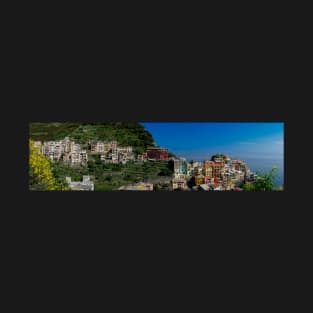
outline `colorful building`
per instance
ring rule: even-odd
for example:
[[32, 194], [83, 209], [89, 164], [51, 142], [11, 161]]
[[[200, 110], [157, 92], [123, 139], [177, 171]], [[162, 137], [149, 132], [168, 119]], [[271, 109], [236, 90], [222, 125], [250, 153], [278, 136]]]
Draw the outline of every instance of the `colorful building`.
[[186, 160], [182, 158], [178, 159], [175, 159], [174, 162], [174, 174], [175, 176], [180, 175], [187, 175], [187, 168], [188, 168]]
[[164, 160], [168, 161], [169, 158], [168, 153], [168, 149], [166, 149], [158, 147], [151, 147], [146, 150], [147, 155], [148, 159], [155, 160]]
[[213, 164], [215, 164], [211, 161], [207, 160], [205, 160], [203, 164], [203, 175], [206, 176], [212, 177], [213, 175]]
[[212, 163], [213, 175], [214, 179], [215, 177], [220, 178], [222, 177], [224, 168], [224, 164], [222, 163], [214, 163], [213, 165]]
[[187, 183], [185, 179], [179, 178], [174, 178], [172, 181], [172, 186], [173, 190], [178, 189], [186, 189], [187, 187]]
[[197, 175], [193, 176], [194, 185], [199, 186], [199, 185], [204, 184], [204, 176], [202, 175]]

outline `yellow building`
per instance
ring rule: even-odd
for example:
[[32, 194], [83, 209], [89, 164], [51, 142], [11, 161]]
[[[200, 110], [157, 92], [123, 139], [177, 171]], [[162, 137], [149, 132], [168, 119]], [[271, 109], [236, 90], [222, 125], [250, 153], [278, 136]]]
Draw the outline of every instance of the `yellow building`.
[[197, 187], [198, 186], [202, 184], [204, 184], [204, 176], [202, 175], [197, 175], [195, 176], [194, 177], [194, 183]]
[[204, 162], [203, 169], [203, 173], [201, 173], [205, 176], [208, 176], [212, 177], [213, 175], [213, 162], [208, 160], [205, 160]]

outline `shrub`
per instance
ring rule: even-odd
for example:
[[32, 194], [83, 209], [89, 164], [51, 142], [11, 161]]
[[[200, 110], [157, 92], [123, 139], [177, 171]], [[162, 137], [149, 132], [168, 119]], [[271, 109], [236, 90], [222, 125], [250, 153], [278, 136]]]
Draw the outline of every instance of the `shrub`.
[[56, 180], [53, 174], [51, 165], [49, 161], [45, 157], [34, 145], [33, 140], [29, 140], [29, 153], [30, 151], [29, 160], [29, 186], [30, 190], [68, 190], [66, 185]]

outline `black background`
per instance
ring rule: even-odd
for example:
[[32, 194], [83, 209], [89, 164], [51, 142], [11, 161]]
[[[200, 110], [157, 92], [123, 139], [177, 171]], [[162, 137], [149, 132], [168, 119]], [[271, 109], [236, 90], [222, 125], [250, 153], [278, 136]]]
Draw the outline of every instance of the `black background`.
[[[147, 224], [144, 215], [153, 221], [155, 216], [163, 221], [172, 221], [184, 214], [189, 215], [194, 223], [201, 223], [211, 219], [210, 214], [235, 214], [246, 218], [245, 214], [272, 214], [279, 211], [294, 199], [293, 192], [300, 187], [296, 178], [297, 170], [292, 171], [292, 153], [290, 148], [297, 139], [296, 128], [296, 121], [299, 104], [295, 104], [291, 90], [267, 73], [263, 65], [250, 70], [228, 73], [217, 69], [216, 75], [202, 75], [197, 71], [187, 71], [180, 77], [176, 74], [183, 71], [178, 65], [175, 69], [169, 69], [176, 75], [163, 75], [160, 68], [152, 67], [147, 75], [148, 70], [139, 72], [125, 70], [112, 72], [112, 79], [104, 79], [93, 77], [89, 80], [89, 71], [80, 75], [81, 81], [72, 75], [56, 75], [57, 69], [51, 79], [36, 77], [34, 84], [26, 93], [27, 103], [19, 116], [16, 131], [20, 148], [15, 165], [21, 166], [17, 171], [19, 179], [15, 189], [31, 209], [46, 212], [66, 214], [72, 210], [90, 217], [90, 223], [97, 216], [94, 222], [98, 223], [101, 218], [106, 221], [111, 214], [116, 222], [125, 215], [133, 216], [136, 221], [140, 220], [143, 226]], [[179, 193], [160, 192], [156, 193], [122, 192], [65, 193], [61, 192], [29, 192], [27, 180], [28, 149], [27, 145], [28, 133], [28, 123], [50, 121], [177, 121], [188, 122], [202, 121], [227, 122], [253, 121], [268, 122], [285, 122], [285, 192], [265, 192]]]
[[[279, 8], [260, 6], [256, 9], [237, 5], [241, 14], [225, 6], [221, 11], [197, 8], [190, 15], [158, 6], [169, 18], [165, 21], [160, 13], [155, 20], [147, 9], [133, 17], [128, 7], [119, 6], [118, 14], [99, 9], [100, 19], [95, 18], [95, 9], [89, 14], [80, 14], [76, 8], [50, 7], [47, 11], [34, 6], [32, 14], [18, 9], [5, 25], [5, 34], [9, 40], [3, 44], [3, 63], [9, 70], [4, 73], [2, 112], [1, 196], [3, 229], [2, 261], [7, 261], [2, 271], [10, 276], [4, 285], [14, 297], [9, 303], [10, 307], [23, 303], [23, 307], [45, 306], [72, 307], [76, 305], [89, 307], [98, 303], [105, 309], [112, 299], [116, 311], [125, 304], [130, 308], [162, 306], [162, 311], [167, 308], [204, 306], [209, 309], [216, 298], [219, 309], [229, 304], [234, 308], [267, 306], [278, 308], [304, 305], [307, 291], [302, 289], [300, 302], [293, 295], [304, 285], [301, 279], [308, 277], [305, 266], [310, 258], [311, 219], [309, 215], [311, 206], [311, 115], [308, 109], [313, 102], [305, 97], [311, 85], [307, 55], [310, 40], [305, 31], [310, 28], [297, 6]], [[77, 121], [249, 121], [276, 121], [285, 122], [285, 191], [281, 192], [63, 192], [28, 192], [28, 123], [37, 122]], [[50, 20], [47, 14], [55, 8], [63, 17], [56, 12]], [[171, 304], [162, 304], [165, 299]]]
[[[5, 162], [8, 209], [14, 214], [11, 236], [15, 236], [15, 243], [11, 246], [25, 262], [20, 271], [22, 276], [35, 266], [42, 269], [46, 276], [36, 282], [43, 285], [48, 280], [59, 284], [65, 280], [80, 286], [80, 279], [90, 280], [90, 274], [110, 282], [112, 292], [120, 289], [121, 282], [128, 291], [141, 274], [141, 286], [156, 282], [165, 285], [169, 282], [183, 284], [184, 279], [192, 279], [220, 270], [216, 288], [231, 278], [230, 288], [237, 288], [235, 282], [242, 279], [241, 273], [246, 275], [245, 284], [249, 286], [257, 281], [266, 283], [270, 280], [284, 283], [287, 279], [284, 265], [291, 255], [301, 253], [298, 237], [307, 237], [307, 229], [301, 226], [307, 215], [304, 191], [307, 186], [299, 171], [299, 151], [306, 155], [304, 135], [309, 132], [308, 115], [304, 114], [305, 102], [300, 91], [295, 89], [294, 75], [281, 52], [255, 54], [251, 51], [238, 57], [224, 51], [222, 55], [218, 52], [213, 56], [204, 55], [187, 59], [178, 53], [144, 54], [142, 58], [102, 56], [82, 60], [73, 53], [56, 57], [51, 53], [37, 61], [34, 68], [30, 62], [19, 78], [23, 86], [13, 93], [8, 105], [13, 117], [7, 118], [3, 135], [9, 137], [10, 159]], [[276, 121], [285, 123], [285, 191], [281, 192], [39, 192], [28, 192], [28, 123], [46, 121], [136, 121], [233, 122]], [[163, 286], [170, 293], [170, 286]]]

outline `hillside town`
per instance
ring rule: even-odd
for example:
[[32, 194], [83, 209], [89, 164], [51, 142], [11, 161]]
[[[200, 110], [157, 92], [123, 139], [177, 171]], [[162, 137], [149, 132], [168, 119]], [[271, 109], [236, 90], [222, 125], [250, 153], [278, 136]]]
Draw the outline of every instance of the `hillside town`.
[[[133, 146], [122, 146], [116, 141], [90, 141], [83, 144], [79, 144], [67, 137], [59, 141], [35, 141], [34, 146], [39, 149], [46, 158], [54, 162], [62, 162], [72, 167], [87, 166], [90, 156], [97, 155], [104, 164], [125, 164], [129, 162], [143, 163], [146, 162], [169, 162], [172, 168], [173, 174], [169, 181], [169, 186], [165, 190], [213, 191], [232, 190], [241, 190], [242, 183], [247, 183], [255, 181], [257, 175], [251, 172], [248, 166], [244, 161], [220, 154], [215, 155], [201, 162], [195, 161], [187, 162], [187, 159], [170, 156], [168, 149], [157, 147], [148, 147], [145, 152], [141, 154], [135, 153]], [[66, 177], [66, 182], [71, 190], [79, 190], [94, 191], [94, 183], [89, 175], [84, 175], [82, 181], [72, 181], [72, 177]], [[130, 185], [118, 187], [117, 190], [142, 190], [151, 191], [155, 190], [154, 184], [148, 181], [145, 181]]]
[[98, 154], [104, 163], [121, 164], [125, 164], [128, 162], [133, 161], [142, 162], [150, 160], [155, 161], [168, 161], [171, 159], [168, 154], [168, 150], [158, 147], [149, 147], [145, 153], [136, 155], [133, 151], [133, 147], [130, 146], [122, 147], [115, 141], [105, 142], [107, 141], [91, 141], [84, 145], [86, 147], [83, 149], [81, 144], [78, 144], [67, 137], [59, 141], [47, 141], [43, 142], [39, 141], [34, 142], [35, 147], [41, 151], [43, 155], [52, 161], [62, 161], [72, 166], [86, 166], [88, 161], [88, 155], [93, 155]]
[[205, 191], [214, 190], [218, 191], [225, 190], [241, 190], [240, 186], [244, 183], [256, 181], [256, 174], [252, 173], [246, 163], [241, 160], [237, 159], [232, 160], [230, 157], [222, 155], [216, 155], [210, 160], [205, 160], [202, 162], [195, 161], [187, 162], [184, 158], [174, 160], [174, 176], [172, 182], [172, 186], [173, 190], [177, 189], [186, 190], [190, 189], [195, 190], [201, 190]]

